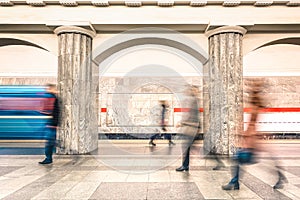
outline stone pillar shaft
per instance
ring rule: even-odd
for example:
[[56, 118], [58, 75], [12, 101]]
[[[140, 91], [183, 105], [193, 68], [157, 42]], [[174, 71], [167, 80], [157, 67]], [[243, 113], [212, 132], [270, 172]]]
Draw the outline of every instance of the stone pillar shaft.
[[206, 148], [212, 150], [217, 153], [226, 155], [231, 154], [235, 151], [236, 134], [243, 132], [243, 84], [242, 47], [242, 37], [246, 30], [241, 27], [222, 27], [212, 31], [209, 35], [209, 49], [210, 63], [205, 67], [204, 90], [204, 101], [205, 105], [204, 114], [205, 118], [204, 125], [204, 130], [206, 130], [206, 137], [205, 142]]
[[59, 93], [62, 100], [62, 122], [59, 131], [59, 138], [62, 142], [64, 147], [65, 148], [58, 153], [67, 154], [82, 154], [90, 152], [97, 148], [98, 134], [97, 118], [98, 112], [98, 106], [96, 100], [98, 85], [98, 69], [91, 63], [92, 41], [92, 36], [87, 32], [83, 32], [84, 29], [77, 27], [59, 27], [54, 31], [57, 33], [59, 42], [58, 69], [58, 83]]

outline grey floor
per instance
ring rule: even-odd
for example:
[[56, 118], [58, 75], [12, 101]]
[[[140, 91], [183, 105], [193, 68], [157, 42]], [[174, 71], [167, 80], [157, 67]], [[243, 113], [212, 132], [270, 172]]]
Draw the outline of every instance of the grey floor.
[[[43, 155], [0, 155], [0, 199], [19, 199], [122, 199], [126, 200], [143, 199], [176, 199], [180, 200], [191, 199], [239, 199], [243, 200], [262, 199], [300, 199], [300, 140], [263, 141], [263, 145], [271, 152], [264, 152], [257, 155], [257, 164], [243, 166], [240, 190], [223, 191], [220, 187], [229, 181], [231, 176], [230, 168], [231, 160], [227, 158], [221, 158], [227, 167], [217, 171], [211, 170], [217, 162], [202, 154], [202, 143], [198, 142], [193, 146], [189, 172], [176, 172], [175, 168], [181, 165], [181, 146], [179, 141], [175, 146], [169, 147], [165, 141], [158, 141], [157, 147], [150, 147], [147, 140], [129, 141], [99, 141], [99, 150], [90, 155], [71, 156], [65, 155], [55, 155], [53, 164], [40, 166], [37, 162], [43, 160]], [[283, 189], [275, 190], [271, 189], [277, 179], [275, 164], [280, 165], [288, 181]]]

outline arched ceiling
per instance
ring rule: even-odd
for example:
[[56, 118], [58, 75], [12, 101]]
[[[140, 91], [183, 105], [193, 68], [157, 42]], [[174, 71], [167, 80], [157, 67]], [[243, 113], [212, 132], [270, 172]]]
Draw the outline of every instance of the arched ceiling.
[[300, 37], [292, 37], [288, 38], [285, 38], [272, 41], [264, 44], [260, 46], [255, 49], [254, 50], [254, 51], [260, 48], [269, 46], [273, 45], [282, 44], [300, 45]]
[[264, 45], [251, 52], [244, 57], [243, 61], [244, 69], [243, 67], [244, 76], [300, 76], [300, 58], [299, 54], [300, 50], [300, 45], [290, 44], [284, 44], [273, 42], [272, 41], [272, 45]]
[[46, 51], [48, 51], [48, 50], [40, 46], [30, 42], [23, 40], [11, 38], [0, 38], [0, 47], [11, 45], [20, 45], [29, 46], [36, 47], [42, 49]]

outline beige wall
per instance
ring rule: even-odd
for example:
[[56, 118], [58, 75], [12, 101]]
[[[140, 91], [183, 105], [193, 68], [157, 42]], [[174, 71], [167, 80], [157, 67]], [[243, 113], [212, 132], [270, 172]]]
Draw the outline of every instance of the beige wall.
[[[201, 7], [194, 7], [186, 5], [167, 7], [162, 7], [151, 5], [135, 8], [118, 5], [106, 7], [97, 7], [89, 4], [72, 7], [57, 5], [49, 5], [38, 7], [24, 5], [0, 6], [0, 38], [14, 38], [30, 42], [40, 46], [48, 51], [26, 46], [8, 46], [0, 47], [0, 84], [43, 84], [56, 81], [58, 46], [57, 36], [53, 32], [54, 28], [61, 25], [76, 25], [87, 28], [93, 28], [98, 32], [93, 41], [93, 50], [96, 51], [105, 42], [125, 30], [129, 30], [133, 28], [150, 27], [154, 26], [173, 29], [181, 32], [200, 46], [204, 51], [208, 52], [208, 40], [205, 32], [219, 26], [228, 25], [239, 25], [244, 27], [248, 30], [243, 39], [244, 69], [244, 76], [267, 76], [270, 86], [265, 92], [270, 100], [269, 107], [300, 107], [299, 97], [300, 91], [299, 85], [300, 67], [299, 45], [274, 45], [255, 50], [259, 47], [271, 41], [292, 37], [300, 37], [300, 7], [291, 7], [277, 3], [276, 5], [259, 7], [244, 4], [239, 6], [228, 7], [222, 6], [220, 2], [215, 5], [209, 5]], [[145, 49], [120, 55], [117, 59], [107, 65], [109, 70], [100, 77], [100, 107], [109, 107], [109, 96], [121, 75], [128, 73], [135, 67], [155, 64], [159, 64], [173, 69], [186, 78], [188, 83], [195, 83], [193, 79], [197, 73], [193, 70], [193, 65], [183, 58], [171, 52], [163, 51], [155, 49]], [[117, 132], [121, 130], [111, 130], [107, 125], [111, 113], [101, 113], [99, 123], [104, 130]], [[155, 86], [151, 86], [149, 92], [157, 93]], [[156, 95], [152, 102], [164, 97]], [[142, 94], [136, 101], [143, 101], [144, 98]], [[137, 108], [143, 109], [140, 103], [136, 103]], [[174, 123], [179, 119], [174, 115]], [[173, 106], [177, 106], [174, 99]]]
[[35, 34], [17, 33], [19, 34], [13, 33], [1, 33], [1, 25], [0, 27], [0, 38], [6, 38], [17, 39], [32, 43], [41, 47], [45, 49], [55, 56], [57, 56], [58, 47], [57, 36], [54, 34]]
[[[255, 50], [262, 45], [275, 40], [291, 37], [300, 37], [300, 33], [288, 34], [246, 34], [243, 41], [244, 59], [244, 75], [249, 76], [258, 75], [254, 73], [263, 73], [268, 76], [299, 76], [300, 70], [300, 57], [298, 55], [300, 47], [296, 45], [274, 45]], [[24, 75], [29, 74], [56, 74], [57, 70], [57, 55], [58, 47], [57, 36], [54, 34], [0, 34], [0, 38], [13, 38], [31, 42], [48, 50], [48, 52], [34, 47], [18, 46], [8, 46], [0, 47], [0, 52], [1, 64], [0, 73], [3, 77], [7, 73], [17, 72]], [[131, 70], [133, 66], [145, 64], [162, 64], [173, 67], [180, 73], [185, 75], [194, 73], [192, 67], [183, 59], [169, 52], [153, 50], [138, 50], [138, 57], [134, 53], [123, 55], [117, 60], [111, 64], [109, 77], [113, 72], [117, 75], [120, 73], [125, 73]], [[207, 38], [204, 34], [196, 33], [185, 34], [183, 35], [190, 39], [207, 52], [208, 46]], [[116, 34], [97, 34], [93, 41], [93, 49], [101, 48], [101, 44], [116, 36]], [[152, 54], [153, 58], [149, 58]]]
[[[137, 85], [138, 79], [142, 82], [142, 77], [123, 78], [117, 77], [102, 77], [99, 81], [99, 108], [107, 108], [106, 112], [99, 111], [99, 130], [103, 133], [122, 133], [126, 132], [141, 133], [152, 133], [159, 130], [159, 123], [157, 119], [159, 118], [159, 112], [157, 108], [160, 100], [167, 100], [169, 104], [168, 120], [170, 125], [169, 132], [176, 131], [174, 126], [181, 118], [181, 112], [174, 113], [174, 108], [181, 108], [185, 105], [181, 105], [178, 98], [168, 88], [163, 85], [152, 84], [144, 85]], [[262, 91], [267, 101], [267, 107], [273, 107], [278, 108], [285, 107], [300, 108], [300, 81], [299, 77], [266, 77], [267, 87]], [[283, 117], [279, 117], [270, 116], [271, 113], [263, 116], [267, 123], [273, 120], [277, 123], [268, 123], [264, 125], [270, 125], [261, 130], [271, 129], [278, 125], [274, 130], [294, 130], [294, 127], [299, 125], [299, 118], [297, 113], [289, 113]], [[43, 85], [49, 82], [56, 82], [56, 78], [52, 77], [26, 77], [22, 78], [10, 77], [0, 77], [0, 84], [26, 84]], [[117, 92], [115, 89], [116, 85], [126, 87], [134, 84], [136, 88], [135, 93], [130, 95], [130, 100], [122, 103], [123, 108], [128, 108], [128, 113], [115, 113], [124, 109], [117, 109], [113, 104], [118, 96], [113, 96]], [[202, 79], [198, 77], [184, 77], [187, 83], [202, 86]], [[245, 90], [244, 97], [244, 106], [247, 107], [247, 90]], [[123, 123], [130, 119], [132, 126], [126, 127]], [[203, 107], [203, 102], [202, 95], [199, 96], [200, 107]], [[119, 104], [123, 98], [118, 98]], [[249, 120], [245, 114], [245, 121]], [[246, 80], [254, 77], [245, 77]]]
[[1, 23], [7, 23], [7, 24], [19, 22], [30, 24], [50, 24], [54, 21], [60, 20], [63, 21], [89, 21], [93, 24], [178, 24], [213, 24], [250, 25], [255, 23], [258, 24], [272, 24], [299, 23], [300, 19], [299, 7], [288, 7], [285, 5], [280, 5], [265, 7], [256, 7], [252, 5], [246, 5], [235, 7], [224, 7], [217, 5], [213, 5], [201, 7], [181, 6], [168, 7], [146, 6], [137, 8], [133, 8], [122, 6], [100, 7], [88, 6], [90, 5], [75, 7], [68, 7], [57, 5], [42, 7], [36, 7], [17, 5], [19, 6], [5, 7], [1, 7], [0, 17]]

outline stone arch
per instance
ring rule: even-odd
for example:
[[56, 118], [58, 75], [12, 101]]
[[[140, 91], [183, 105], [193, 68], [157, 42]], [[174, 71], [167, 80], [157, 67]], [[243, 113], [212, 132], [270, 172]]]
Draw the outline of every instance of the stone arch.
[[[270, 76], [271, 72], [273, 75], [280, 76], [293, 76], [293, 73], [297, 72], [299, 75], [299, 67], [294, 68], [298, 65], [299, 61], [297, 61], [297, 54], [299, 48], [300, 50], [300, 37], [296, 37], [290, 36], [292, 37], [288, 37], [280, 38], [263, 43], [258, 46], [249, 52], [244, 56], [244, 72], [246, 72], [246, 68], [250, 69], [251, 73], [245, 76], [256, 76], [257, 72], [262, 73], [262, 74], [258, 76]], [[280, 65], [286, 65], [291, 68], [284, 69], [284, 73]], [[267, 65], [273, 66], [272, 71], [268, 72]], [[259, 67], [259, 71], [255, 72], [256, 67]], [[247, 68], [251, 66], [255, 68]], [[296, 59], [290, 59], [295, 57]], [[250, 74], [253, 73], [253, 75]]]
[[50, 51], [45, 48], [41, 46], [36, 44], [29, 41], [13, 38], [0, 38], [0, 47], [4, 46], [13, 45], [22, 45], [35, 47], [49, 52]]
[[101, 48], [96, 48], [93, 52], [93, 61], [98, 65], [103, 61], [112, 55], [124, 49], [129, 48], [135, 46], [150, 44], [155, 45], [161, 45], [171, 47], [177, 49], [190, 55], [204, 65], [208, 62], [208, 54], [201, 48], [193, 42], [187, 39], [179, 34], [173, 34], [177, 32], [175, 32], [168, 30], [163, 29], [162, 31], [153, 29], [149, 28], [151, 29], [135, 30], [126, 32], [123, 34], [116, 40], [110, 40], [102, 45], [101, 44]]
[[[47, 82], [55, 82], [57, 74], [57, 55], [53, 54], [50, 48], [46, 48], [36, 42], [21, 38], [3, 36], [0, 36], [1, 63], [2, 65], [1, 76], [5, 77], [5, 81], [10, 84], [12, 77], [16, 78], [16, 83], [21, 84], [43, 84]], [[22, 78], [25, 76], [29, 76], [33, 78]], [[40, 78], [45, 77], [47, 78]]]
[[[191, 40], [180, 34], [173, 31], [163, 30], [162, 32], [151, 29], [144, 29], [142, 30], [125, 32], [124, 34], [120, 34], [115, 37], [108, 40], [97, 47], [95, 47], [92, 53], [93, 57], [92, 59], [95, 65], [103, 67], [107, 67], [106, 62], [122, 51], [126, 51], [136, 46], [143, 47], [143, 45], [158, 46], [163, 46], [172, 52], [173, 50], [181, 56], [186, 55], [193, 61], [188, 62], [194, 66], [205, 65], [208, 61], [208, 54], [198, 45]], [[147, 64], [139, 66], [122, 77], [122, 81], [117, 82], [113, 94], [117, 95], [111, 95], [111, 102], [110, 106], [117, 105], [126, 105], [130, 100], [130, 95], [126, 94], [134, 94], [138, 85], [139, 88], [150, 83], [152, 84], [161, 85], [167, 88], [177, 96], [180, 105], [183, 105], [184, 99], [184, 94], [180, 93], [184, 90], [185, 81], [180, 74], [170, 68], [169, 67], [166, 71], [176, 75], [176, 77], [167, 77], [161, 78], [160, 74], [146, 77], [140, 76], [135, 77], [135, 75], [143, 69], [150, 68], [156, 71], [166, 66], [158, 64]], [[116, 110], [116, 113], [112, 112], [110, 116], [117, 116], [116, 121], [122, 125], [123, 120], [127, 126], [121, 127], [121, 132], [132, 133], [137, 133], [142, 130], [139, 126], [137, 130], [134, 122], [128, 121], [131, 118], [128, 115], [128, 108], [125, 106], [116, 106], [116, 108], [110, 110]], [[148, 131], [146, 126], [143, 130], [144, 132]], [[125, 82], [131, 84], [124, 86]], [[122, 94], [122, 98], [117, 98]], [[131, 81], [123, 81], [127, 79]], [[197, 65], [193, 64], [197, 62]]]
[[271, 41], [261, 45], [252, 50], [253, 51], [257, 50], [261, 48], [273, 45], [282, 44], [300, 45], [300, 37], [286, 37], [288, 38], [284, 38]]
[[[160, 114], [159, 109], [160, 111], [159, 101], [161, 100], [165, 100], [168, 104], [171, 109], [173, 109], [174, 105], [174, 101], [173, 103], [174, 97], [178, 102], [178, 100], [175, 95], [172, 91], [172, 89], [167, 86], [155, 81], [144, 84], [142, 85], [141, 85], [133, 91], [133, 94], [137, 94], [144, 95], [148, 96], [149, 95], [156, 97], [155, 99], [151, 98], [145, 98], [147, 101], [150, 107], [149, 108], [151, 114], [147, 117], [153, 118], [156, 123], [151, 125], [161, 126], [157, 122], [159, 118], [160, 120]], [[173, 111], [169, 110], [168, 114], [169, 113], [168, 117], [172, 117], [173, 118]], [[174, 125], [173, 123], [173, 119], [172, 119], [171, 123], [168, 125]]]
[[[140, 91], [140, 89], [149, 87], [154, 86], [155, 86], [158, 88], [154, 91], [157, 91], [159, 93], [165, 92], [167, 91], [171, 93], [172, 93], [172, 88], [167, 87], [169, 86], [163, 85], [160, 83], [156, 81], [151, 81], [153, 82], [146, 83], [141, 85], [132, 92], [134, 93], [139, 92], [139, 93], [143, 91]], [[153, 90], [152, 91], [151, 89], [152, 93], [154, 93]], [[163, 90], [160, 89], [162, 88]]]
[[245, 56], [250, 53], [259, 49], [265, 47], [278, 44], [286, 44], [299, 45], [300, 42], [299, 41], [300, 39], [299, 34], [269, 34], [263, 35], [259, 34], [257, 34], [252, 35], [245, 35], [243, 43], [243, 55]]
[[[94, 49], [92, 53], [92, 60], [94, 64], [98, 66], [107, 59], [117, 53], [135, 46], [149, 45], [166, 46], [172, 49], [178, 50], [184, 54], [189, 55], [193, 63], [197, 62], [202, 64], [203, 66], [207, 64], [209, 56], [201, 47], [190, 39], [180, 33], [176, 32], [172, 30], [164, 29], [147, 28], [143, 29], [137, 29], [128, 31], [120, 34], [114, 38], [110, 39]], [[180, 87], [181, 93], [187, 84], [181, 84], [186, 81], [172, 81], [175, 85], [168, 88], [173, 92]], [[116, 87], [119, 92], [123, 92], [125, 93], [133, 91], [133, 88]], [[136, 80], [137, 85], [146, 83], [142, 81], [147, 81], [149, 80], [146, 78], [142, 80]], [[164, 85], [165, 80], [156, 80], [156, 83]], [[182, 80], [178, 73], [176, 78]], [[160, 67], [155, 65], [153, 68]], [[184, 97], [180, 97], [181, 100]], [[181, 82], [180, 84], [175, 83]], [[153, 79], [149, 81], [153, 81]]]

